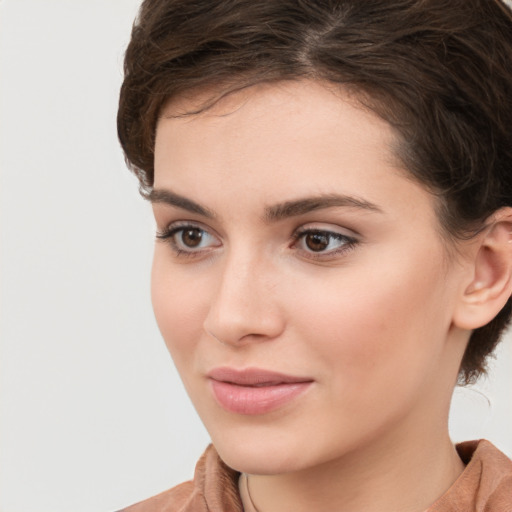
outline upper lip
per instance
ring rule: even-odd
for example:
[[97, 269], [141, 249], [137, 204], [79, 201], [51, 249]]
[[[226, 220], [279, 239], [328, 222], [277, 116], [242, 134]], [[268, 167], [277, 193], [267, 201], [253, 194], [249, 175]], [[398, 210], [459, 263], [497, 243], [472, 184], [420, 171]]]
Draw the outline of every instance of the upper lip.
[[206, 376], [217, 381], [230, 383], [242, 386], [255, 386], [287, 384], [294, 383], [311, 382], [313, 379], [307, 377], [295, 376], [285, 374], [269, 370], [258, 368], [252, 368], [239, 369], [227, 367], [218, 367], [210, 371]]

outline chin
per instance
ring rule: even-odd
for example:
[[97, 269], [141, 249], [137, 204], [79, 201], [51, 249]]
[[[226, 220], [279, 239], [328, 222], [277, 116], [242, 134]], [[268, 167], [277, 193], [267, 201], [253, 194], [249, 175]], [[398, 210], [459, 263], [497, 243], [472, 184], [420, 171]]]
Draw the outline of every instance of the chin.
[[262, 449], [258, 446], [246, 446], [242, 447], [232, 446], [227, 447], [215, 445], [221, 459], [230, 467], [242, 473], [258, 475], [272, 475], [288, 473], [300, 469], [300, 466], [295, 458], [289, 454], [283, 453], [283, 450], [278, 451], [271, 449]]
[[231, 468], [243, 473], [262, 475], [272, 475], [292, 472], [302, 469], [308, 465], [305, 460], [305, 452], [304, 448], [306, 441], [295, 438], [285, 431], [272, 432], [270, 427], [270, 432], [265, 432], [266, 429], [247, 429], [239, 428], [236, 433], [230, 432], [224, 432], [219, 435], [212, 434], [213, 443], [221, 459]]

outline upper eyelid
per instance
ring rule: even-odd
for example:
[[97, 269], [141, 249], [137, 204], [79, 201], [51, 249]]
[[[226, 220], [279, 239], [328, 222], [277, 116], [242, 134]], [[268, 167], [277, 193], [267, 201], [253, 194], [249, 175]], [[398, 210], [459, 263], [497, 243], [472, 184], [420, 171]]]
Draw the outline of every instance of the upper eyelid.
[[[326, 222], [316, 221], [312, 221], [308, 223], [304, 223], [294, 229], [289, 237], [294, 241], [302, 234], [310, 232], [315, 232], [332, 233], [333, 235], [345, 237], [351, 239], [358, 239], [361, 235], [353, 229], [346, 227]], [[166, 236], [171, 232], [190, 227], [200, 229], [206, 232], [210, 235], [218, 239], [223, 239], [216, 230], [210, 226], [206, 226], [203, 222], [191, 219], [182, 219], [166, 223], [162, 228], [157, 228], [157, 237], [161, 238]]]
[[[353, 229], [329, 223], [324, 223], [314, 221], [316, 222], [306, 223], [300, 225], [292, 230], [292, 238], [294, 234], [313, 231], [320, 232], [331, 233], [343, 236], [352, 237], [357, 237], [361, 235]], [[162, 228], [156, 228], [161, 232], [167, 232], [176, 229], [191, 227], [197, 228], [205, 231], [219, 238], [221, 237], [216, 230], [200, 221], [189, 219], [184, 220], [178, 220], [165, 223]]]
[[300, 226], [293, 232], [300, 234], [310, 232], [318, 232], [331, 233], [337, 235], [344, 236], [348, 238], [357, 238], [361, 236], [358, 232], [353, 229], [329, 223], [315, 222], [307, 223]]
[[348, 241], [346, 244], [349, 243], [353, 244], [359, 242], [359, 238], [356, 236], [331, 230], [311, 228], [301, 230], [297, 230], [293, 235], [293, 244], [297, 243], [304, 235], [311, 233], [321, 233], [329, 235], [333, 238], [337, 238], [344, 239]]
[[166, 223], [165, 223], [164, 227], [160, 229], [160, 231], [167, 232], [175, 230], [184, 229], [188, 227], [200, 229], [218, 238], [220, 238], [216, 231], [212, 228], [204, 225], [202, 222], [194, 220], [178, 220]]

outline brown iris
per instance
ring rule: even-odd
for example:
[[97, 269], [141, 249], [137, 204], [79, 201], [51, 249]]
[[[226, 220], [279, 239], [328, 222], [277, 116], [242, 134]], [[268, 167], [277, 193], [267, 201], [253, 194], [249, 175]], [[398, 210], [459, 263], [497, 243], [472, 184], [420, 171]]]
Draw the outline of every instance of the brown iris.
[[305, 243], [308, 248], [309, 249], [315, 252], [323, 251], [328, 247], [330, 239], [329, 235], [325, 233], [319, 232], [309, 233], [305, 235]]
[[201, 229], [195, 228], [191, 228], [187, 229], [184, 229], [181, 236], [182, 241], [185, 246], [193, 248], [199, 246], [201, 242], [203, 237], [203, 233]]

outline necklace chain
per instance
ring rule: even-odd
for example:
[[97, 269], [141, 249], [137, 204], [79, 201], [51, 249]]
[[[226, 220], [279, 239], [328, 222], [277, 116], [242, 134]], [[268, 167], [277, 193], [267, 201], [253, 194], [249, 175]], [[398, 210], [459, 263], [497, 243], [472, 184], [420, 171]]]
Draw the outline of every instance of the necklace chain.
[[250, 492], [249, 484], [249, 480], [248, 475], [244, 473], [243, 475], [245, 480], [245, 488], [247, 492], [247, 496], [249, 500], [250, 505], [251, 505], [255, 512], [260, 512], [258, 508], [255, 505]]

